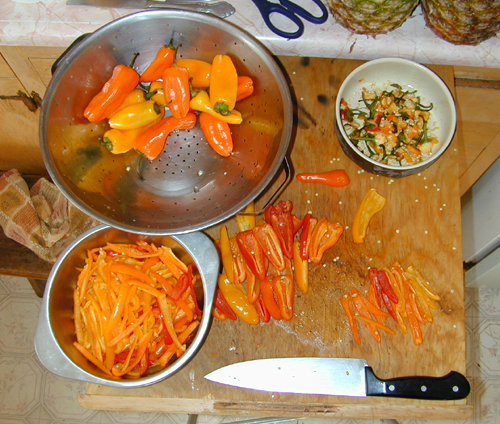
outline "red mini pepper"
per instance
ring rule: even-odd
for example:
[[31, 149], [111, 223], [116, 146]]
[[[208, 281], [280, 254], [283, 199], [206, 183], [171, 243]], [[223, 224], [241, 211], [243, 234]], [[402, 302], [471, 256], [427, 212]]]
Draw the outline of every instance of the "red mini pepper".
[[197, 119], [195, 113], [190, 112], [182, 118], [176, 118], [172, 116], [163, 119], [139, 135], [134, 141], [134, 148], [145, 155], [148, 160], [153, 160], [160, 154], [170, 133], [176, 130], [189, 129], [195, 126]]
[[229, 124], [206, 112], [202, 112], [199, 117], [200, 126], [204, 135], [206, 140], [215, 152], [224, 157], [229, 157], [233, 150], [233, 141], [231, 131]]
[[264, 251], [258, 242], [253, 230], [248, 230], [237, 233], [236, 238], [241, 254], [250, 270], [260, 281], [265, 279], [267, 270]]
[[278, 236], [283, 253], [288, 259], [293, 259], [293, 249], [294, 227], [292, 212], [293, 205], [291, 201], [280, 201], [276, 206], [268, 205], [265, 210], [265, 219], [273, 228]]
[[136, 53], [132, 61], [128, 66], [121, 64], [115, 66], [111, 77], [103, 86], [100, 92], [94, 96], [84, 111], [84, 116], [91, 122], [98, 122], [106, 118], [117, 109], [123, 102], [126, 97], [139, 83], [139, 74], [133, 69], [133, 65], [139, 53]]
[[187, 69], [175, 66], [165, 69], [162, 74], [164, 93], [165, 99], [171, 112], [174, 117], [179, 118], [186, 116], [190, 109], [191, 92], [189, 82], [189, 73]]
[[351, 181], [344, 170], [334, 170], [330, 171], [321, 173], [304, 173], [297, 175], [297, 179], [302, 182], [309, 183], [319, 183], [327, 185], [333, 187], [342, 187], [348, 185]]
[[140, 82], [152, 82], [156, 81], [161, 78], [164, 70], [172, 66], [174, 62], [178, 46], [174, 46], [172, 39], [168, 44], [163, 45], [158, 51], [154, 59], [143, 72], [140, 77]]
[[262, 296], [260, 292], [260, 296], [255, 303], [255, 306], [258, 314], [261, 321], [266, 323], [270, 321], [270, 314], [264, 303]]

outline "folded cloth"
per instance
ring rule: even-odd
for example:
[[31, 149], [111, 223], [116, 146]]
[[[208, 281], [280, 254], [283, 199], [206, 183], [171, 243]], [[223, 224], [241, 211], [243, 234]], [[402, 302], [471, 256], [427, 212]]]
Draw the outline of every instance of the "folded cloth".
[[42, 259], [53, 264], [61, 252], [79, 235], [100, 222], [89, 217], [71, 204], [55, 185], [43, 177], [30, 189], [18, 170], [12, 169], [0, 176], [0, 223], [6, 236], [29, 248]]

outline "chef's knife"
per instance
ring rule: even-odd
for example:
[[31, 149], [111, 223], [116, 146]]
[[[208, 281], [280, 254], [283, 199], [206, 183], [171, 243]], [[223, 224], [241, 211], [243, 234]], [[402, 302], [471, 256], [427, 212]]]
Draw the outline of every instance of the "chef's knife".
[[249, 389], [271, 392], [364, 397], [369, 396], [380, 396], [435, 400], [456, 400], [466, 398], [470, 391], [470, 385], [466, 378], [458, 372], [453, 371], [443, 377], [429, 377], [421, 376], [396, 378], [387, 380], [379, 379], [365, 360], [348, 358], [284, 358], [262, 359], [236, 363], [217, 369], [204, 377], [214, 382]]
[[175, 0], [171, 1], [161, 0], [67, 0], [66, 5], [74, 5], [91, 6], [105, 8], [121, 8], [144, 9], [177, 9], [188, 10], [205, 13], [211, 13], [221, 18], [227, 17], [231, 15], [235, 12], [235, 8], [229, 3], [225, 1], [197, 0]]

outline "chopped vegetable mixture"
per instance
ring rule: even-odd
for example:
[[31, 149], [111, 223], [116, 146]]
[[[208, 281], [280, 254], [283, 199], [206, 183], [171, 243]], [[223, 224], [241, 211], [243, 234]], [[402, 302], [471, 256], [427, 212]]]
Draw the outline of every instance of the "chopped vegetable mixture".
[[359, 150], [372, 159], [381, 163], [396, 166], [406, 166], [421, 162], [431, 155], [434, 146], [438, 143], [437, 139], [430, 134], [429, 127], [430, 112], [433, 108], [432, 102], [426, 105], [422, 104], [421, 99], [416, 90], [404, 90], [399, 84], [390, 84], [391, 90], [374, 89], [370, 91], [366, 87], [362, 90], [359, 108], [352, 108], [345, 100], [341, 98], [341, 117], [343, 126], [350, 140], [356, 145]]

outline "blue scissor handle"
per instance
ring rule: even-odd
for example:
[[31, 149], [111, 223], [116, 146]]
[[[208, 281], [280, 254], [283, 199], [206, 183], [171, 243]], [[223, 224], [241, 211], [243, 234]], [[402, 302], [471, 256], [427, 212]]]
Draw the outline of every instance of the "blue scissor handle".
[[[304, 25], [300, 18], [293, 12], [282, 6], [278, 4], [270, 2], [266, 0], [252, 0], [259, 10], [267, 26], [275, 33], [279, 36], [292, 39], [299, 38], [303, 34], [304, 30]], [[294, 32], [287, 32], [282, 30], [278, 28], [271, 22], [270, 17], [272, 13], [276, 13], [281, 15], [287, 18], [295, 24], [299, 28]]]
[[317, 24], [321, 24], [327, 21], [329, 15], [327, 9], [321, 0], [312, 0], [320, 9], [322, 13], [321, 16], [315, 16], [311, 13], [295, 3], [289, 0], [279, 0], [283, 6], [291, 11], [296, 15], [300, 16], [310, 22]]

